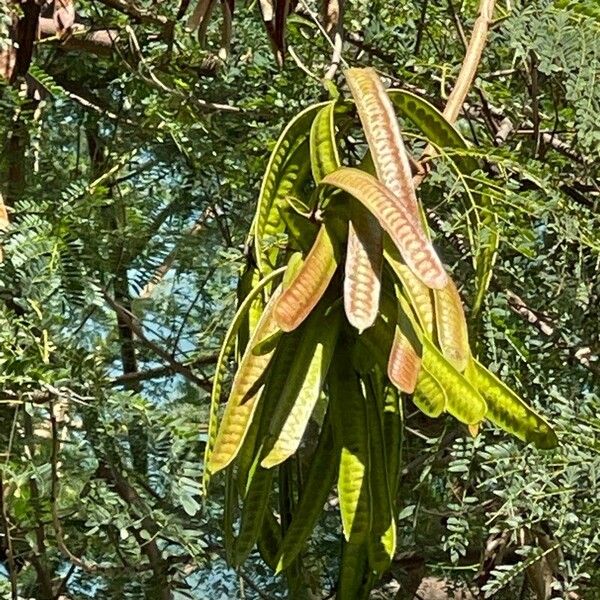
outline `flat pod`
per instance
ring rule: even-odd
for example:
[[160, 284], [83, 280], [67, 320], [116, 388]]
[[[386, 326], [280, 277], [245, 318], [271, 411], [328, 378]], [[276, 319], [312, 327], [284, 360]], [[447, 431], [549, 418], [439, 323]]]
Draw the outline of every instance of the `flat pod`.
[[266, 516], [272, 483], [272, 471], [257, 466], [243, 500], [243, 507], [239, 534], [235, 544], [234, 553], [234, 564], [238, 566], [244, 563], [258, 540]]
[[290, 332], [297, 328], [311, 312], [323, 295], [337, 268], [338, 260], [338, 249], [331, 233], [326, 225], [322, 225], [313, 246], [295, 277], [281, 295], [275, 306], [275, 319], [283, 331]]
[[311, 458], [309, 470], [303, 485], [302, 493], [282, 542], [277, 559], [277, 572], [281, 572], [289, 566], [303, 548], [306, 541], [313, 530], [323, 510], [324, 505], [336, 479], [339, 459], [339, 449], [335, 445], [331, 427], [330, 412], [328, 412], [321, 430], [317, 447]]
[[267, 305], [259, 322], [252, 336], [233, 381], [232, 388], [216, 438], [213, 451], [208, 464], [208, 469], [213, 474], [227, 466], [237, 455], [247, 433], [257, 406], [258, 400], [264, 386], [264, 376], [274, 351], [259, 355], [255, 355], [252, 351], [255, 344], [275, 332], [278, 328], [274, 315], [275, 306], [282, 290], [277, 288]]
[[447, 398], [446, 410], [460, 421], [468, 425], [472, 425], [481, 422], [486, 415], [487, 407], [485, 401], [476, 389], [446, 359], [430, 340], [423, 336], [423, 366], [431, 373], [444, 389]]
[[283, 462], [297, 451], [311, 416], [319, 399], [337, 340], [340, 323], [340, 313], [337, 309], [326, 315], [327, 306], [324, 306], [306, 322], [307, 327], [302, 336], [299, 347], [295, 348], [295, 358], [287, 374], [285, 386], [272, 419], [271, 435], [276, 439], [261, 464], [264, 468], [270, 468]]
[[368, 476], [369, 468], [369, 447], [368, 420], [366, 400], [362, 392], [357, 374], [352, 369], [348, 369], [350, 358], [340, 342], [336, 358], [332, 364], [329, 380], [330, 401], [335, 442], [341, 449], [338, 483], [338, 492], [343, 531], [346, 540], [356, 544], [366, 541], [371, 527], [370, 510], [370, 496]]
[[349, 323], [361, 332], [367, 329], [373, 325], [377, 316], [381, 291], [381, 274], [383, 255], [383, 233], [377, 221], [368, 211], [354, 203], [352, 210], [352, 218], [349, 223], [344, 280], [344, 307]]
[[487, 402], [488, 410], [486, 417], [497, 426], [526, 442], [531, 442], [540, 449], [550, 449], [558, 446], [558, 439], [552, 427], [509, 388], [473, 357], [468, 367], [466, 374]]
[[450, 277], [446, 286], [442, 289], [433, 291], [434, 299], [436, 328], [439, 345], [443, 354], [459, 372], [463, 372], [467, 365], [470, 355], [467, 325], [461, 298], [453, 281]]
[[[256, 310], [256, 300], [261, 297], [261, 292], [277, 277], [282, 273], [284, 269], [274, 271], [260, 281], [250, 290], [242, 301], [227, 331], [220, 349], [211, 391], [211, 402], [209, 412], [209, 421], [208, 440], [205, 451], [204, 460], [205, 465], [209, 465], [214, 448], [217, 434], [219, 406], [223, 382], [227, 369], [227, 361], [234, 348], [236, 337], [246, 322], [249, 328], [256, 318], [256, 326], [260, 320], [260, 316], [252, 313]], [[210, 482], [210, 473], [209, 468], [204, 469], [202, 484], [205, 492]], [[252, 283], [257, 272], [251, 271], [251, 278]]]
[[[443, 114], [426, 100], [406, 90], [390, 89], [387, 92], [390, 99], [403, 115], [408, 118], [417, 126], [430, 142], [443, 149], [449, 149], [468, 150], [468, 145], [465, 139], [453, 125], [447, 121]], [[470, 174], [478, 168], [477, 161], [472, 157], [456, 154], [451, 157], [463, 174]]]
[[414, 393], [412, 397], [413, 402], [424, 414], [433, 418], [439, 417], [446, 408], [447, 400], [445, 391], [440, 383], [426, 368], [422, 367], [419, 373]]
[[385, 259], [396, 275], [402, 285], [403, 289], [409, 298], [411, 305], [415, 311], [420, 325], [423, 330], [428, 336], [433, 337], [434, 333], [434, 310], [432, 293], [430, 289], [418, 279], [406, 265], [399, 254], [398, 250], [391, 244], [389, 239], [384, 240], [384, 255]]
[[310, 132], [310, 154], [311, 168], [314, 180], [317, 184], [329, 173], [334, 171], [339, 167], [341, 163], [335, 137], [335, 111], [336, 101], [331, 101], [319, 110], [312, 124]]
[[383, 389], [378, 395], [372, 385], [366, 385], [370, 452], [369, 473], [371, 512], [371, 528], [368, 543], [368, 553], [370, 566], [376, 573], [382, 573], [388, 569], [396, 550], [396, 526], [392, 496], [390, 476], [395, 476], [388, 471], [388, 458], [386, 454], [386, 441], [384, 437], [383, 423], [384, 409]]
[[386, 231], [400, 252], [407, 265], [416, 276], [429, 287], [438, 289], [444, 287], [448, 279], [444, 268], [431, 243], [424, 233], [418, 220], [410, 214], [399, 208], [391, 192], [380, 182], [372, 176], [358, 169], [343, 167], [323, 179], [323, 183], [337, 187], [352, 195], [364, 205], [377, 219], [382, 228]]
[[[306, 159], [309, 151], [308, 142], [311, 123], [320, 109], [328, 103], [319, 103], [309, 107], [297, 115], [285, 128], [280, 136], [270, 157], [262, 182], [253, 227], [256, 260], [260, 271], [264, 272], [262, 241], [265, 231], [268, 227], [269, 216], [279, 219], [279, 215], [274, 215], [273, 204], [278, 195], [278, 191], [284, 171], [290, 157], [301, 145], [306, 144]], [[294, 165], [301, 165], [299, 158], [293, 161]], [[305, 159], [301, 164], [310, 164]]]
[[378, 178], [384, 186], [388, 188], [395, 199], [395, 203], [412, 216], [415, 221], [419, 220], [418, 204], [412, 178], [412, 173], [393, 106], [380, 79], [373, 68], [356, 69], [347, 69], [345, 74], [351, 92], [355, 101], [361, 122], [363, 126]]
[[388, 362], [387, 374], [390, 380], [400, 391], [411, 394], [415, 389], [417, 383], [417, 379], [421, 366], [421, 358], [413, 345], [409, 339], [397, 325], [396, 327]]

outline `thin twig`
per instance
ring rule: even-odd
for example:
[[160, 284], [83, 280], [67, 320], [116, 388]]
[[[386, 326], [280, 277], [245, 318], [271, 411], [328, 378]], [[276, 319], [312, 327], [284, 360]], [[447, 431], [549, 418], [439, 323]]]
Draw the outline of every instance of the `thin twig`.
[[175, 373], [180, 374], [193, 383], [208, 391], [212, 389], [211, 383], [196, 376], [190, 368], [184, 364], [177, 361], [170, 355], [170, 353], [146, 337], [136, 317], [132, 314], [124, 307], [118, 303], [104, 291], [104, 298], [108, 303], [128, 324], [132, 331], [141, 343], [165, 361]]

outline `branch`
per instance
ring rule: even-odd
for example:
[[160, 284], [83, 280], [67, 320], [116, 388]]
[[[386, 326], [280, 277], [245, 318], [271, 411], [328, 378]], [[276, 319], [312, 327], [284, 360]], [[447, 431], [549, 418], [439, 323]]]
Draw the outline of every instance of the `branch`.
[[196, 376], [192, 371], [190, 367], [177, 361], [165, 350], [157, 344], [147, 338], [143, 332], [136, 317], [119, 304], [105, 292], [104, 297], [107, 302], [128, 325], [141, 343], [166, 362], [172, 371], [181, 375], [204, 390], [210, 391], [212, 387], [211, 383]]
[[489, 28], [493, 15], [495, 0], [480, 0], [479, 11], [479, 15], [474, 25], [471, 38], [461, 68], [460, 72], [453, 89], [449, 97], [444, 111], [444, 115], [449, 122], [454, 123], [458, 116], [468, 94], [477, 71], [486, 42]]
[[110, 56], [120, 38], [119, 32], [114, 29], [105, 29], [91, 30], [81, 23], [75, 23], [72, 28], [72, 32], [70, 36], [66, 38], [62, 38], [53, 19], [43, 17], [39, 19], [39, 28], [41, 41], [37, 43], [47, 43], [56, 42], [62, 49], [69, 50], [77, 50], [86, 51], [101, 56]]
[[[125, 385], [133, 381], [138, 382], [145, 381], [170, 375], [175, 372], [171, 365], [167, 365], [158, 367], [135, 373], [128, 373], [114, 378], [111, 382], [112, 385]], [[218, 355], [214, 354], [209, 356], [199, 358], [189, 363], [184, 364], [185, 367], [189, 368], [214, 364], [217, 362]]]
[[[172, 268], [175, 262], [179, 248], [175, 247], [165, 258], [162, 263], [155, 271], [140, 293], [139, 298], [144, 299], [151, 298], [155, 290]], [[187, 235], [192, 236], [197, 234], [203, 229], [206, 219], [213, 214], [213, 207], [207, 207], [198, 218], [190, 229], [188, 230]]]

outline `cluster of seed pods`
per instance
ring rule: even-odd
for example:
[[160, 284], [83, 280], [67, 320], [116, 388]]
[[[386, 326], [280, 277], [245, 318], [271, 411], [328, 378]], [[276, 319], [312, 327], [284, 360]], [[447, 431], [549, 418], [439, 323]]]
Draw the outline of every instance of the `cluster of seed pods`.
[[[396, 509], [403, 402], [409, 399], [428, 417], [436, 418], [446, 411], [474, 432], [485, 419], [523, 440], [548, 449], [558, 443], [551, 426], [472, 355], [460, 293], [433, 246], [417, 195], [395, 108], [437, 146], [461, 151], [467, 143], [433, 106], [405, 90], [386, 90], [373, 69], [350, 69], [345, 73], [352, 99], [337, 99], [308, 107], [287, 126], [274, 149], [264, 177], [252, 230], [254, 260], [241, 279], [241, 304], [224, 341], [214, 382], [204, 480], [226, 468], [230, 506], [242, 505], [238, 536], [229, 535], [232, 561], [240, 565], [255, 546], [276, 572], [290, 568], [308, 539], [332, 490], [337, 489], [344, 543], [337, 597], [362, 598], [390, 563], [396, 549]], [[357, 114], [368, 149], [357, 165], [341, 153], [348, 124], [356, 123]], [[224, 412], [219, 420], [221, 387], [237, 339], [239, 361]], [[454, 164], [463, 172], [472, 172], [478, 165], [469, 155], [457, 152]]]

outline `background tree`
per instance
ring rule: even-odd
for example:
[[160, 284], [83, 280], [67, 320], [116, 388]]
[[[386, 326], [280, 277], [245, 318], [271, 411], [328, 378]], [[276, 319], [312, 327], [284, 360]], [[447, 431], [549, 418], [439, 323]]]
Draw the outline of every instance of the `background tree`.
[[[245, 262], [244, 243], [268, 154], [283, 124], [306, 105], [329, 96], [319, 79], [326, 74], [342, 85], [337, 63], [376, 67], [389, 83], [417, 92], [442, 107], [459, 69], [477, 10], [475, 2], [346, 2], [342, 43], [334, 2], [328, 2], [329, 20], [319, 20], [320, 5], [300, 1], [287, 19], [285, 64], [279, 70], [269, 40], [283, 57], [283, 15], [268, 13], [269, 2], [236, 7], [231, 31], [230, 3], [215, 3], [212, 18], [188, 22], [207, 3], [92, 1], [46, 3], [29, 0], [2, 4], [0, 127], [2, 142], [0, 190], [5, 208], [1, 281], [2, 448], [1, 509], [2, 593], [9, 597], [55, 598], [126, 597], [284, 597], [286, 582], [272, 576], [256, 554], [237, 573], [226, 568], [220, 523], [220, 481], [207, 499], [199, 493], [210, 383], [220, 341], [235, 305], [237, 276]], [[599, 331], [598, 271], [599, 20], [595, 1], [497, 2], [488, 45], [458, 123], [496, 179], [506, 179], [494, 211], [501, 242], [487, 295], [478, 316], [477, 340], [488, 363], [556, 424], [561, 444], [556, 452], [543, 454], [488, 429], [473, 440], [449, 421], [425, 423], [408, 409], [401, 481], [398, 553], [379, 595], [407, 597], [419, 586], [465, 583], [491, 597], [574, 595], [592, 599], [600, 588], [597, 490]], [[469, 259], [487, 242], [476, 237], [469, 189], [442, 160], [436, 160], [420, 191], [445, 262], [452, 267], [468, 309], [476, 306], [478, 278]], [[333, 500], [303, 561], [320, 597], [333, 593], [336, 579], [337, 510]], [[415, 157], [423, 144], [415, 137]]]

